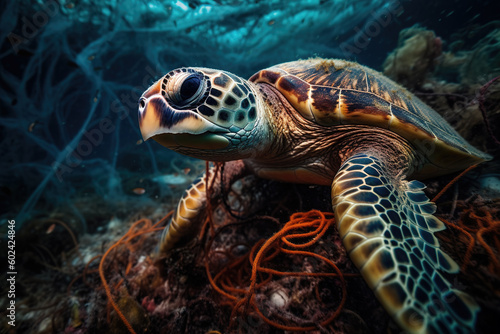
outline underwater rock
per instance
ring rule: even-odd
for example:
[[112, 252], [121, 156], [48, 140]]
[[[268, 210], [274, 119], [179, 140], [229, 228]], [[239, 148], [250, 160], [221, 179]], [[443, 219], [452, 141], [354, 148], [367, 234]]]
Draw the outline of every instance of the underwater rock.
[[402, 30], [399, 35], [398, 46], [387, 58], [383, 65], [383, 73], [408, 88], [417, 88], [425, 82], [426, 76], [434, 67], [438, 63], [438, 58], [442, 52], [442, 41], [436, 34], [417, 25], [410, 28]]

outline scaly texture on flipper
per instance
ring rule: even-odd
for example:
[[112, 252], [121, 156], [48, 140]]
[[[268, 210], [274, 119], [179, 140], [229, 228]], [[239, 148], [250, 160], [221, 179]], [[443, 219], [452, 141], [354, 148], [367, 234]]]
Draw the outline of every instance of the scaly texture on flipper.
[[[199, 233], [206, 216], [207, 196], [207, 179], [210, 186], [210, 196], [212, 201], [217, 199], [222, 190], [228, 192], [233, 182], [238, 179], [243, 177], [248, 173], [248, 169], [242, 161], [232, 161], [227, 163], [217, 172], [216, 168], [212, 167], [208, 170], [208, 179], [205, 173], [194, 181], [191, 185], [185, 192], [178, 204], [175, 212], [171, 220], [164, 230], [161, 237], [159, 245], [159, 254], [168, 254], [168, 252], [184, 243], [188, 242], [192, 239]], [[223, 183], [221, 179], [221, 173], [224, 173]]]
[[376, 157], [363, 154], [358, 154], [345, 161], [336, 175], [332, 187], [332, 197], [338, 229], [351, 258], [380, 301], [401, 327], [412, 333], [468, 333], [473, 331], [478, 307], [470, 296], [453, 288], [438, 270], [454, 273], [458, 271], [458, 266], [449, 256], [440, 249], [439, 243], [433, 232], [445, 229], [444, 224], [433, 216], [435, 205], [430, 202], [422, 190], [426, 187], [418, 181], [406, 181], [388, 168]]
[[[164, 230], [161, 237], [159, 245], [159, 254], [165, 254], [185, 240], [193, 237], [201, 226], [203, 218], [201, 214], [205, 209], [206, 205], [206, 174], [204, 173], [201, 177], [197, 178], [185, 192], [178, 204], [174, 214], [171, 220]], [[213, 167], [209, 171], [209, 178], [213, 178]]]

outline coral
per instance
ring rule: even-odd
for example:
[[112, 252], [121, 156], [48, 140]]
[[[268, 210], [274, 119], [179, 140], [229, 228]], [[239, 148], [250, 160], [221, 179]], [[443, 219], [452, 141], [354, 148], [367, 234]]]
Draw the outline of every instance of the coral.
[[[478, 29], [486, 36], [468, 31], [453, 34], [454, 42], [448, 45], [448, 41], [444, 41], [434, 35], [432, 31], [416, 26], [400, 31], [398, 47], [390, 53], [384, 62], [384, 73], [408, 88], [445, 118], [462, 136], [475, 146], [494, 154], [498, 148], [498, 141], [495, 137], [498, 128], [500, 113], [500, 87], [497, 83], [500, 72], [497, 54], [500, 49], [497, 24], [493, 22]], [[489, 136], [477, 135], [485, 127]], [[470, 38], [473, 42], [464, 43], [465, 38]]]
[[410, 28], [402, 30], [399, 35], [398, 46], [387, 58], [383, 65], [383, 73], [394, 80], [411, 89], [417, 88], [423, 85], [426, 79], [427, 74], [432, 71], [442, 53], [442, 42], [440, 38], [436, 37], [435, 33], [417, 25]]

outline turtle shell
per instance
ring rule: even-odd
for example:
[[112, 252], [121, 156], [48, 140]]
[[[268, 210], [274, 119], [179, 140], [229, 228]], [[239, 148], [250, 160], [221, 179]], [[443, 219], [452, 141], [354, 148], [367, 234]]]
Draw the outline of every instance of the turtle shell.
[[310, 59], [280, 64], [258, 72], [249, 79], [253, 82], [270, 84], [278, 90], [303, 117], [322, 126], [331, 127], [346, 125], [359, 125], [379, 127], [396, 133], [407, 140], [417, 151], [427, 158], [428, 162], [417, 175], [421, 178], [449, 173], [492, 158], [473, 147], [464, 139], [436, 112], [411, 93], [380, 73], [356, 63], [332, 59]]

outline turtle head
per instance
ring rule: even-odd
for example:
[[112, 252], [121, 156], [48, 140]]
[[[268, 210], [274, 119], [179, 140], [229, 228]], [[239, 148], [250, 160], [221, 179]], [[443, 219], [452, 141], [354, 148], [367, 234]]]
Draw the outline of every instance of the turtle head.
[[139, 101], [139, 123], [142, 135], [144, 140], [153, 139], [163, 145], [175, 151], [198, 158], [214, 160], [230, 160], [243, 158], [258, 140], [255, 135], [258, 121], [258, 110], [257, 101], [250, 83], [230, 73], [226, 72], [203, 68], [180, 68], [170, 72], [155, 83], [143, 93]]

